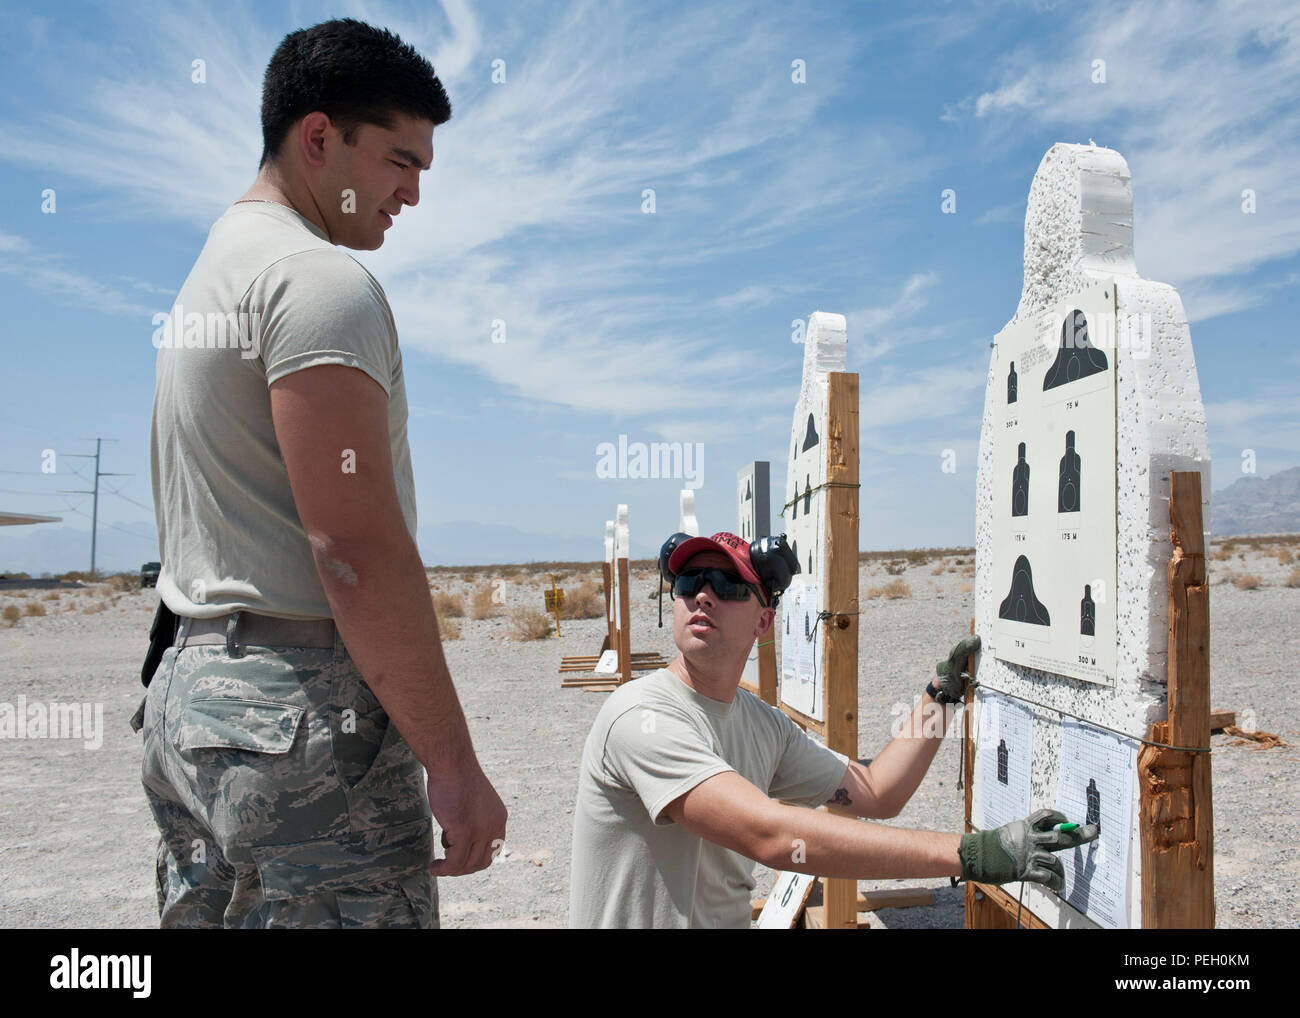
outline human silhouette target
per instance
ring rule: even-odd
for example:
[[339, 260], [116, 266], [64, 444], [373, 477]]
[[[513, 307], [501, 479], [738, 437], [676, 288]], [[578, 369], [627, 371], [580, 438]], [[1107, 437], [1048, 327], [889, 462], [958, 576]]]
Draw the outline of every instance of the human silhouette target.
[[999, 617], [1008, 620], [1042, 626], [1050, 626], [1050, 615], [1047, 608], [1036, 596], [1033, 587], [1031, 563], [1026, 555], [1020, 555], [1014, 565], [1011, 587], [1007, 597], [1003, 600], [999, 609]]
[[1108, 370], [1109, 363], [1105, 353], [1090, 344], [1087, 317], [1082, 310], [1076, 309], [1067, 314], [1062, 324], [1061, 335], [1056, 359], [1046, 373], [1043, 385], [1044, 392]]
[[1081, 508], [1080, 490], [1081, 486], [1081, 459], [1075, 448], [1075, 433], [1072, 429], [1066, 433], [1066, 448], [1059, 467], [1058, 494], [1058, 513], [1079, 512]]
[[1012, 501], [1012, 516], [1027, 516], [1029, 508], [1029, 492], [1030, 468], [1026, 458], [1026, 443], [1020, 442], [1018, 449], [1018, 459], [1013, 472]]
[[1084, 596], [1081, 602], [1081, 616], [1080, 631], [1082, 636], [1091, 637], [1095, 636], [1095, 621], [1096, 609], [1095, 602], [1091, 596], [1091, 585], [1084, 585]]
[[819, 444], [819, 437], [815, 426], [814, 417], [811, 412], [808, 416], [806, 432], [800, 451], [805, 452]]

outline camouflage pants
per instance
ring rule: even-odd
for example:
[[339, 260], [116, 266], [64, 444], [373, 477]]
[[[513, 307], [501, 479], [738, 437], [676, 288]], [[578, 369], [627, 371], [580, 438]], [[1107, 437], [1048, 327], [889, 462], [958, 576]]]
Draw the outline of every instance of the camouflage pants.
[[168, 648], [133, 723], [144, 735], [142, 780], [160, 835], [155, 874], [161, 927], [273, 928], [278, 927], [438, 927], [437, 885], [428, 868], [433, 856], [432, 825], [423, 769], [337, 638], [333, 649], [240, 647], [234, 657], [220, 644]]

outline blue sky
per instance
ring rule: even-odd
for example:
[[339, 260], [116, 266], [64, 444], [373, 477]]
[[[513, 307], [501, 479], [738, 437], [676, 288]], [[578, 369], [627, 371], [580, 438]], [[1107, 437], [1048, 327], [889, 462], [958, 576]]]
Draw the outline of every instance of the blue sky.
[[[454, 118], [435, 132], [434, 166], [380, 251], [356, 253], [387, 289], [403, 344], [425, 561], [445, 560], [457, 539], [436, 525], [468, 520], [530, 533], [528, 559], [602, 555], [603, 522], [629, 502], [635, 553], [648, 555], [677, 524], [679, 480], [599, 478], [596, 446], [617, 440], [703, 443], [705, 468], [695, 504], [704, 533], [735, 528], [735, 472], [748, 460], [770, 459], [776, 507], [803, 349], [791, 341], [791, 322], [819, 309], [848, 316], [848, 369], [861, 373], [862, 548], [972, 543], [976, 453], [990, 340], [1013, 315], [1021, 291], [1024, 200], [1038, 162], [1053, 142], [1095, 142], [1123, 153], [1134, 176], [1136, 265], [1143, 276], [1178, 286], [1189, 315], [1215, 462], [1213, 488], [1235, 481], [1247, 447], [1264, 477], [1300, 463], [1295, 304], [1300, 256], [1300, 18], [1293, 3], [1244, 4], [464, 3], [237, 4], [7, 3], [0, 52], [0, 293], [10, 311], [0, 423], [0, 509], [64, 516], [47, 568], [85, 567], [90, 497], [56, 493], [85, 486], [86, 460], [60, 460], [56, 476], [39, 474], [41, 451], [93, 452], [92, 436], [109, 437], [101, 469], [132, 474], [104, 480], [100, 566], [126, 569], [154, 556], [147, 436], [154, 378], [153, 314], [168, 309], [216, 217], [252, 183], [260, 150], [260, 78], [285, 33], [339, 15], [392, 28], [430, 58], [453, 100]], [[20, 568], [17, 544], [47, 527], [10, 528], [0, 543], [0, 568]], [[941, 213], [943, 189], [956, 190], [957, 213]], [[1257, 213], [1242, 214], [1242, 189], [1256, 191]], [[941, 471], [942, 450], [956, 450], [956, 474]], [[41, 213], [44, 189], [56, 190], [56, 213]], [[191, 82], [192, 60], [205, 61], [206, 83]], [[1092, 82], [1093, 60], [1106, 60], [1106, 83]], [[506, 322], [506, 342], [492, 343], [492, 321]], [[644, 189], [655, 190], [655, 213], [642, 213]], [[792, 82], [792, 61], [804, 60], [806, 82]], [[494, 60], [505, 61], [505, 82], [492, 82]]]

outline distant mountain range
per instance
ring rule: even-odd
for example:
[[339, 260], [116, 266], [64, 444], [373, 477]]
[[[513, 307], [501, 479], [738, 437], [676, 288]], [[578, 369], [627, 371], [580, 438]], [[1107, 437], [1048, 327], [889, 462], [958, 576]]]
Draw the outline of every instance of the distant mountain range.
[[1224, 489], [1211, 495], [1211, 532], [1214, 537], [1256, 534], [1300, 534], [1300, 467], [1294, 467], [1265, 478], [1249, 475], [1243, 476]]

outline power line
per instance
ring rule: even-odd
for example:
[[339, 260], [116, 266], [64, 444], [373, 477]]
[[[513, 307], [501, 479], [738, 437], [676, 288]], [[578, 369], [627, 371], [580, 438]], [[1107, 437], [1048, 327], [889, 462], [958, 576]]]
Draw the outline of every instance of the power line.
[[[105, 522], [102, 522], [97, 525], [116, 530], [123, 533], [151, 543], [155, 543], [156, 538], [138, 534], [113, 524]], [[78, 509], [69, 510], [87, 519], [91, 518], [90, 516]]]
[[120, 493], [120, 490], [112, 490], [108, 493], [114, 495], [133, 505], [146, 510], [152, 513], [156, 509], [151, 505], [145, 505]]
[[95, 438], [96, 444], [96, 452], [93, 457], [89, 454], [73, 454], [69, 453], [61, 454], [67, 457], [94, 459], [95, 463], [94, 472], [94, 488], [88, 491], [70, 490], [63, 493], [70, 494], [89, 494], [93, 496], [92, 513], [90, 575], [95, 575], [95, 559], [97, 539], [98, 519], [99, 479], [105, 476], [133, 476], [128, 474], [109, 472], [103, 472], [99, 470], [101, 451], [102, 438]]

